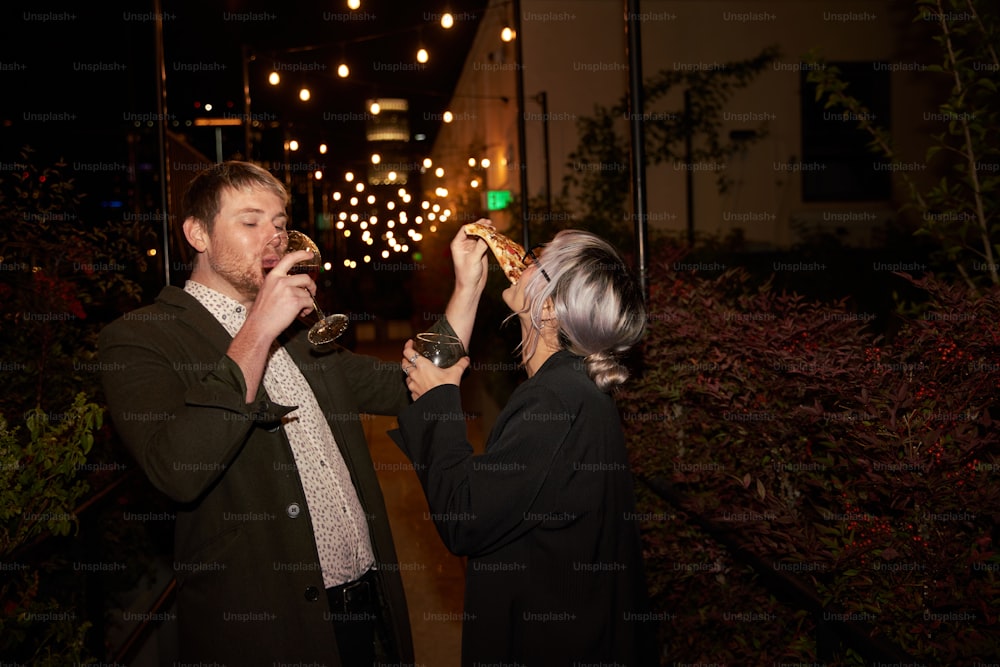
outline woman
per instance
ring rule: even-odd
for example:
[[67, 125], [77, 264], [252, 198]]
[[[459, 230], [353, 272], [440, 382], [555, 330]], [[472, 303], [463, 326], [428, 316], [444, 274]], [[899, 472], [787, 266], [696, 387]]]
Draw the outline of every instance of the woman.
[[[521, 326], [520, 356], [528, 377], [513, 393], [497, 419], [482, 455], [475, 455], [468, 441], [458, 386], [469, 359], [443, 370], [415, 354], [410, 341], [404, 348], [403, 370], [414, 401], [399, 417], [399, 428], [392, 436], [414, 464], [439, 533], [451, 552], [468, 557], [462, 649], [463, 664], [510, 663], [545, 666], [600, 663], [626, 665], [655, 664], [638, 532], [634, 520], [633, 486], [618, 411], [609, 392], [628, 377], [618, 358], [641, 338], [646, 320], [641, 292], [612, 246], [589, 232], [562, 230], [543, 250], [528, 251], [524, 261], [528, 266], [519, 281], [502, 294]], [[466, 345], [487, 269], [486, 244], [461, 233], [451, 244], [456, 267], [456, 289], [445, 316]]]

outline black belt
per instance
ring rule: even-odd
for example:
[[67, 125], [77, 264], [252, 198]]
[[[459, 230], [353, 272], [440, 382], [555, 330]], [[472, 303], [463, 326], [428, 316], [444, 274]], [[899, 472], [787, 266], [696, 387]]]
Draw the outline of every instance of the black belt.
[[377, 576], [375, 570], [368, 570], [363, 576], [354, 581], [326, 589], [331, 612], [335, 614], [353, 613], [372, 609], [376, 604], [376, 580]]

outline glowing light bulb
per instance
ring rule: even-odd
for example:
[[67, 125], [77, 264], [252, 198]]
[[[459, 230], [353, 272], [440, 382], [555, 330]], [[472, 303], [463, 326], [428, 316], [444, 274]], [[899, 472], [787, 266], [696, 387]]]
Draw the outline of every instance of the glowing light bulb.
[[342, 63], [338, 66], [337, 73], [340, 78], [346, 78], [349, 76], [350, 72], [348, 65], [346, 63]]
[[441, 26], [445, 29], [449, 29], [454, 26], [454, 18], [452, 14], [446, 12], [442, 15], [440, 20]]
[[274, 71], [269, 74], [268, 78], [268, 82], [272, 85], [278, 85], [280, 82], [280, 76], [278, 72]]
[[420, 48], [417, 53], [416, 58], [419, 63], [427, 63], [429, 59], [429, 55], [426, 49]]

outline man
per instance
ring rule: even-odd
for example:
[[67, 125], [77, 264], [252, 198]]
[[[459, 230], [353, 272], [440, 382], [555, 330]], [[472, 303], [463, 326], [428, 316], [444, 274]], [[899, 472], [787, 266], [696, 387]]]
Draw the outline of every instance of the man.
[[316, 286], [308, 274], [289, 275], [291, 266], [310, 257], [305, 250], [283, 256], [288, 196], [281, 183], [265, 170], [246, 162], [229, 162], [213, 166], [196, 177], [185, 194], [183, 234], [198, 255], [184, 289], [167, 285], [152, 305], [127, 314], [103, 329], [99, 342], [104, 389], [117, 432], [153, 484], [178, 504], [175, 542], [180, 661], [244, 666], [282, 663], [368, 665], [378, 661], [413, 663], [412, 645], [406, 605], [386, 510], [359, 417], [361, 413], [396, 415], [409, 401], [399, 365], [355, 354], [334, 344], [322, 352], [312, 348], [297, 317], [311, 311]]

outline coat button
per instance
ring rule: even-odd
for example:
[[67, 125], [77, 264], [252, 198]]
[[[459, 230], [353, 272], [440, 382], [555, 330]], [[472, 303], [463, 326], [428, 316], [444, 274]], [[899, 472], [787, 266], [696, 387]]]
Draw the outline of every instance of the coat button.
[[296, 518], [300, 515], [301, 509], [298, 503], [292, 503], [286, 507], [286, 511], [287, 515], [291, 518]]
[[304, 596], [307, 601], [313, 602], [319, 599], [319, 591], [315, 586], [310, 586], [305, 589]]

